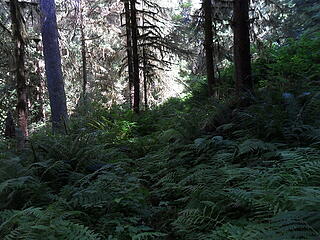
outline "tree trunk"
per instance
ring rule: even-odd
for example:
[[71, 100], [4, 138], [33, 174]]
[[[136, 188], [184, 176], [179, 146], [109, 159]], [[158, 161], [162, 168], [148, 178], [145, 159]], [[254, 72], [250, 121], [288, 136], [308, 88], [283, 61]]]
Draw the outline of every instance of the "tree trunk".
[[147, 84], [148, 68], [147, 60], [146, 51], [145, 47], [143, 47], [143, 76], [144, 92], [144, 98], [145, 110], [149, 109], [148, 108], [148, 98], [147, 94], [148, 94]]
[[61, 67], [61, 58], [59, 48], [58, 38], [58, 34], [56, 18], [55, 0], [40, 0], [40, 6], [42, 21], [42, 28], [41, 28], [46, 72], [48, 89], [50, 102], [53, 132], [63, 132], [64, 128], [63, 124], [67, 117], [66, 94], [65, 96], [64, 84]]
[[23, 148], [25, 143], [25, 139], [28, 135], [28, 114], [27, 110], [28, 106], [27, 91], [26, 78], [25, 67], [24, 62], [25, 64], [25, 43], [26, 39], [25, 32], [25, 28], [22, 15], [20, 9], [18, 0], [10, 0], [10, 10], [12, 22], [13, 39], [15, 43], [15, 61], [16, 73], [17, 95], [18, 101], [17, 105], [18, 125], [19, 130], [22, 136], [19, 143], [19, 147]]
[[208, 82], [208, 92], [209, 96], [213, 96], [213, 87], [215, 83], [214, 72], [213, 50], [213, 40], [212, 19], [212, 5], [211, 0], [203, 0], [202, 9], [203, 7], [204, 15], [204, 26], [205, 40], [204, 45], [206, 57], [207, 80]]
[[129, 85], [129, 100], [131, 110], [133, 107], [133, 95], [134, 97], [133, 88], [133, 80], [134, 76], [133, 71], [133, 63], [132, 58], [133, 60], [132, 53], [132, 35], [131, 28], [132, 30], [131, 24], [130, 17], [131, 19], [130, 9], [130, 5], [129, 0], [125, 0], [124, 2], [125, 12], [126, 29], [127, 53], [128, 65]]
[[83, 93], [83, 97], [84, 99], [86, 98], [87, 86], [88, 81], [87, 74], [87, 64], [86, 51], [87, 51], [85, 35], [85, 25], [83, 13], [83, 7], [81, 4], [81, 8], [80, 11], [81, 11], [80, 15], [81, 27], [80, 25], [81, 35], [81, 45], [82, 63], [82, 70], [83, 84], [82, 89]]
[[[143, 73], [143, 80], [144, 94], [144, 98], [145, 110], [149, 109], [148, 108], [148, 92], [147, 85], [148, 69], [149, 71], [148, 66], [147, 55], [146, 48], [145, 43], [146, 45], [146, 40], [147, 39], [143, 38], [142, 49], [143, 67], [142, 69]], [[142, 27], [142, 35], [146, 34], [145, 33], [145, 13], [143, 12], [141, 17]], [[142, 10], [145, 11], [144, 6], [144, 1], [142, 1]]]
[[[45, 85], [43, 73], [44, 72], [42, 68], [41, 67], [40, 59], [38, 57], [35, 64], [36, 66], [37, 84], [37, 86], [35, 99], [36, 99], [38, 104], [37, 113], [35, 117], [35, 120], [36, 122], [43, 121], [45, 118], [44, 104], [45, 102], [44, 96], [45, 92]], [[41, 55], [42, 51], [42, 46], [40, 43], [40, 41], [36, 41], [36, 50], [39, 55]]]
[[249, 0], [235, 0], [234, 3], [234, 54], [235, 74], [235, 78], [236, 90], [239, 95], [242, 92], [248, 91], [252, 91], [253, 85], [251, 75], [251, 62], [250, 47], [249, 24]]
[[139, 110], [140, 98], [140, 87], [139, 70], [139, 66], [138, 45], [138, 33], [137, 22], [137, 18], [136, 14], [137, 14], [135, 3], [136, 3], [136, 0], [130, 0], [131, 9], [131, 19], [132, 39], [132, 51], [133, 57], [132, 55], [133, 67], [133, 77], [134, 93], [134, 97], [133, 108], [136, 113], [139, 113], [140, 109]]

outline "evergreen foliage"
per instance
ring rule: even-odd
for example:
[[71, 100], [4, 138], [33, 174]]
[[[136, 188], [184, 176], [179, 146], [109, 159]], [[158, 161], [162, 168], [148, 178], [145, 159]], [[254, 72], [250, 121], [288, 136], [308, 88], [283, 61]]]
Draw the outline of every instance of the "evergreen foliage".
[[318, 91], [319, 69], [319, 36], [289, 43], [283, 47], [275, 47], [269, 50], [267, 59], [260, 56], [254, 65], [254, 71], [260, 74], [255, 80], [261, 82], [261, 88], [256, 90], [256, 94], [245, 100], [251, 104], [236, 101], [231, 95], [218, 101], [205, 97], [205, 85], [197, 84], [185, 99], [171, 99], [162, 105], [137, 115], [118, 106], [108, 111], [96, 102], [86, 102], [84, 108], [78, 107], [66, 129], [66, 135], [52, 135], [47, 127], [38, 129], [31, 137], [24, 152], [15, 152], [15, 141], [0, 141], [0, 238], [8, 240], [68, 239], [99, 240], [191, 239], [244, 240], [315, 240], [320, 238], [320, 186], [320, 130], [319, 107], [320, 96]]

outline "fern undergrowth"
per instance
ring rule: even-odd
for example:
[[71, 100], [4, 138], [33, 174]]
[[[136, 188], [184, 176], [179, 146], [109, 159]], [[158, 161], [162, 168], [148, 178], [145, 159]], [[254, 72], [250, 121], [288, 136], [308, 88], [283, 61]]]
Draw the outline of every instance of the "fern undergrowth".
[[15, 152], [14, 142], [0, 142], [0, 239], [11, 240], [41, 240], [45, 239], [72, 240], [131, 240], [165, 239], [169, 240], [320, 240], [320, 94], [311, 88], [307, 94], [286, 94], [278, 90], [260, 91], [250, 99], [250, 105], [245, 107], [231, 99], [219, 102], [211, 99], [199, 102], [199, 98], [173, 99], [163, 105], [139, 115], [117, 108], [107, 111], [97, 105], [85, 114], [77, 113], [70, 122], [66, 136], [51, 135], [46, 128], [33, 133], [24, 152]]

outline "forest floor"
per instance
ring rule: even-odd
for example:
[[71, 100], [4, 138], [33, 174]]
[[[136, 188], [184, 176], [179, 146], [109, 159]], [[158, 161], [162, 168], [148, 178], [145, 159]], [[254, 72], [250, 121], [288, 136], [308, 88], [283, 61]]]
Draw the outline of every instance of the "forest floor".
[[320, 205], [320, 147], [320, 130], [317, 123], [320, 94], [316, 93], [295, 97], [291, 95], [287, 98], [277, 92], [269, 92], [273, 97], [263, 95], [255, 98], [250, 106], [242, 108], [229, 103], [220, 103], [173, 99], [155, 110], [144, 112], [138, 116], [130, 112], [117, 109], [108, 111], [96, 106], [85, 115], [74, 116], [70, 123], [67, 135], [51, 135], [49, 130], [44, 129], [34, 134], [30, 139], [30, 147], [20, 154], [9, 150], [10, 144], [2, 142], [0, 198], [1, 214], [0, 236], [4, 239], [233, 239], [319, 239], [320, 215], [318, 209]]
[[[51, 128], [42, 128], [34, 132], [29, 140], [29, 147], [22, 152], [16, 152], [14, 142], [0, 141], [0, 238], [8, 240], [51, 240], [97, 240], [135, 240], [150, 239], [183, 240], [314, 240], [320, 239], [320, 115], [320, 93], [317, 81], [320, 76], [319, 60], [320, 54], [310, 48], [319, 49], [320, 43], [319, 38], [312, 45], [308, 39], [268, 54], [268, 61], [258, 60], [254, 63], [254, 75], [265, 74], [258, 84], [266, 84], [250, 98], [245, 106], [231, 98], [218, 101], [208, 98], [203, 94], [205, 87], [199, 88], [190, 97], [183, 99], [172, 99], [162, 105], [138, 115], [118, 107], [108, 110], [98, 103], [89, 103], [77, 110], [71, 118], [65, 135], [51, 135]], [[280, 74], [285, 74], [289, 82], [284, 84]], [[292, 89], [283, 89], [284, 85], [290, 85]]]

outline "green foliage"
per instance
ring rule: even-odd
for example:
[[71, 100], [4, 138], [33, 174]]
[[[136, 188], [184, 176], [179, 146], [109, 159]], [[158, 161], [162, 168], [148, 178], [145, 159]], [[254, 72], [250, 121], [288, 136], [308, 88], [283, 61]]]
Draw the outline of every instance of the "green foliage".
[[[114, 110], [109, 112], [98, 110], [93, 114], [79, 116], [71, 123], [66, 136], [52, 135], [45, 131], [34, 134], [30, 140], [32, 147], [21, 156], [9, 149], [9, 145], [1, 144], [0, 223], [0, 234], [3, 239], [42, 239], [49, 235], [53, 239], [187, 239], [301, 239], [310, 240], [319, 238], [320, 217], [318, 213], [319, 199], [320, 162], [318, 120], [318, 94], [313, 94], [302, 100], [293, 96], [289, 102], [283, 100], [281, 92], [262, 93], [256, 96], [255, 103], [246, 108], [235, 109], [231, 106], [220, 105], [199, 107], [193, 98], [184, 101], [172, 100], [155, 110], [136, 116], [124, 111]], [[212, 126], [207, 130], [203, 130], [203, 124]], [[311, 119], [307, 116], [316, 116]]]
[[56, 206], [49, 206], [48, 209], [44, 210], [40, 208], [33, 208], [33, 207], [22, 210], [12, 210], [2, 211], [0, 215], [1, 222], [0, 231], [0, 236], [4, 239], [8, 240], [25, 239], [35, 240], [46, 239], [71, 239], [96, 240], [101, 239], [98, 234], [94, 233], [86, 227], [76, 222], [74, 219], [77, 215], [81, 215], [81, 212], [69, 212]]
[[320, 46], [320, 38], [319, 34], [314, 34], [312, 37], [308, 36], [304, 36], [297, 40], [289, 39], [284, 46], [274, 46], [270, 49], [265, 50], [263, 54], [253, 63], [253, 75], [257, 84], [261, 87], [270, 87], [278, 89], [280, 88], [283, 91], [294, 90], [300, 93], [313, 87], [318, 90], [318, 82], [320, 75], [320, 54], [319, 50]]
[[294, 5], [293, 11], [291, 15], [288, 20], [288, 24], [291, 29], [294, 33], [293, 35], [295, 36], [303, 34], [306, 34], [311, 35], [315, 33], [319, 32], [320, 28], [319, 27], [319, 23], [320, 17], [319, 13], [320, 9], [320, 6], [317, 0], [290, 0], [289, 2], [293, 3]]
[[[257, 49], [253, 45], [252, 53], [253, 57], [252, 68], [252, 74], [254, 82], [257, 88], [262, 89], [273, 89], [282, 92], [291, 91], [298, 95], [305, 91], [310, 91], [311, 89], [315, 91], [319, 91], [320, 65], [320, 36], [318, 32], [311, 35], [304, 35], [298, 39], [287, 39], [286, 42], [280, 45], [275, 43], [270, 47], [262, 49]], [[219, 96], [223, 97], [227, 97], [233, 92], [234, 84], [234, 68], [233, 64], [231, 64], [221, 70], [219, 76], [220, 79], [218, 87]]]
[[[251, 98], [249, 106], [230, 98], [219, 101], [207, 99], [205, 87], [201, 80], [194, 82], [191, 95], [183, 99], [172, 99], [152, 110], [136, 115], [120, 106], [108, 111], [100, 104], [87, 102], [80, 106], [71, 118], [66, 135], [52, 135], [48, 129], [40, 128], [31, 136], [24, 152], [16, 152], [13, 144], [8, 141], [0, 141], [0, 239], [100, 239], [119, 240], [168, 239], [210, 239], [314, 240], [319, 239], [320, 217], [318, 209], [320, 204], [320, 121], [319, 116], [320, 96], [313, 82], [318, 76], [318, 58], [308, 59], [300, 46], [315, 48], [317, 39], [309, 45], [303, 39], [276, 51], [270, 62], [256, 61], [256, 67], [265, 66], [260, 79], [266, 80]], [[277, 82], [281, 89], [268, 88], [270, 78]], [[231, 69], [226, 69], [225, 76], [232, 78]], [[284, 82], [277, 80], [284, 74], [288, 74]], [[299, 74], [309, 80], [298, 79]], [[286, 83], [295, 79], [296, 83]]]

